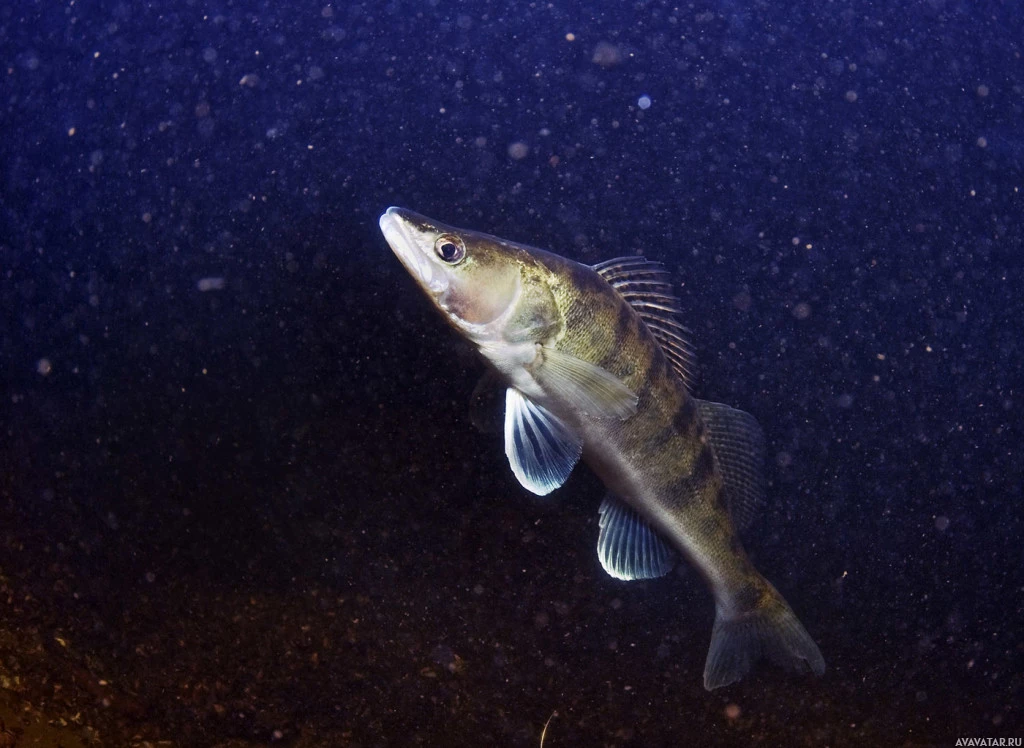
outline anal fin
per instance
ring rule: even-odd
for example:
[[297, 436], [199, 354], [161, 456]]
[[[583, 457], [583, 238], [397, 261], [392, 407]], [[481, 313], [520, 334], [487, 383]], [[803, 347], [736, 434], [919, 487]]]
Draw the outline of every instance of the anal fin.
[[660, 577], [669, 572], [675, 564], [676, 556], [666, 540], [620, 498], [609, 493], [603, 501], [600, 508], [598, 555], [604, 569], [614, 578], [627, 581]]

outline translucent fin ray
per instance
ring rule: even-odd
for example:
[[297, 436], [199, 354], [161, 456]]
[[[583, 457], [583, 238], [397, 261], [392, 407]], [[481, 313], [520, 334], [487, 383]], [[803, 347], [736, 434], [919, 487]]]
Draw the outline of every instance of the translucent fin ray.
[[627, 581], [660, 577], [672, 570], [676, 560], [675, 554], [668, 543], [657, 532], [620, 498], [610, 494], [603, 500], [600, 509], [598, 549], [599, 560], [606, 572], [614, 578]]
[[532, 402], [513, 387], [506, 390], [505, 421], [505, 450], [511, 469], [523, 487], [538, 495], [544, 496], [565, 483], [582, 452], [582, 440], [562, 421], [548, 410]]
[[643, 320], [652, 334], [661, 346], [672, 367], [685, 385], [689, 388], [695, 367], [693, 349], [687, 341], [688, 331], [681, 323], [678, 318], [682, 311], [680, 303], [673, 291], [670, 275], [661, 263], [650, 262], [641, 257], [622, 257], [610, 259], [592, 267], [628, 302]]
[[707, 429], [709, 439], [715, 454], [722, 477], [730, 510], [737, 527], [746, 529], [761, 511], [765, 500], [763, 476], [765, 445], [763, 432], [753, 415], [723, 404], [695, 399], [701, 417]]
[[608, 279], [612, 275], [622, 272], [628, 274], [633, 271], [639, 271], [647, 273], [659, 273], [669, 274], [662, 263], [649, 261], [640, 256], [616, 257], [599, 263], [591, 267]]
[[470, 397], [469, 406], [469, 418], [474, 427], [481, 433], [496, 434], [502, 433], [503, 411], [505, 403], [505, 384], [494, 370], [488, 368], [476, 385]]
[[704, 686], [709, 691], [736, 682], [748, 673], [754, 663], [761, 659], [768, 659], [776, 664], [797, 672], [810, 671], [820, 677], [825, 671], [825, 662], [818, 647], [778, 592], [771, 588], [769, 594], [754, 610], [730, 613], [718, 607], [704, 671]]
[[638, 397], [621, 380], [602, 368], [576, 357], [552, 348], [541, 348], [542, 362], [533, 372], [535, 378], [545, 391], [573, 404], [578, 410], [586, 415], [598, 418], [614, 418], [622, 420], [634, 414], [637, 408]]

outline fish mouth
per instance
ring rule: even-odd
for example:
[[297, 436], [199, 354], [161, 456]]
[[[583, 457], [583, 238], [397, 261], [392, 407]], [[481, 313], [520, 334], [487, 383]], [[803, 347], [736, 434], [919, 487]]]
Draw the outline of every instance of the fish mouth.
[[447, 288], [447, 281], [442, 274], [438, 272], [428, 253], [429, 248], [423, 244], [430, 239], [424, 236], [405, 215], [407, 211], [397, 207], [390, 207], [379, 217], [379, 226], [392, 251], [423, 288], [433, 295], [437, 296], [444, 293]]

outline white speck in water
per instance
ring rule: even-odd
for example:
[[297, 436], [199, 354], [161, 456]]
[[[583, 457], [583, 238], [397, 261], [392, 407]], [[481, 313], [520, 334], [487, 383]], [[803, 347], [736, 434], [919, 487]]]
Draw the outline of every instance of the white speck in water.
[[646, 95], [644, 95], [639, 98], [637, 102], [637, 106], [642, 110], [646, 110], [650, 108], [652, 101], [650, 97]]
[[197, 287], [199, 291], [204, 292], [215, 290], [222, 290], [225, 285], [225, 279], [222, 277], [207, 277], [200, 279], [197, 283]]
[[529, 147], [525, 142], [518, 141], [508, 145], [508, 155], [515, 160], [521, 160], [529, 154]]

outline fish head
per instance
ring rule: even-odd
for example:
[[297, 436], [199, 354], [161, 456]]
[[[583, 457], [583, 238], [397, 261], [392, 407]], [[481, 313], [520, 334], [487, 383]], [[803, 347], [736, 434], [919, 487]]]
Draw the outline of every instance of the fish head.
[[553, 298], [545, 283], [543, 269], [528, 248], [483, 233], [452, 227], [405, 209], [390, 207], [379, 219], [380, 228], [392, 250], [421, 288], [450, 323], [467, 337], [482, 346], [511, 342], [523, 342], [548, 336], [558, 317]]

